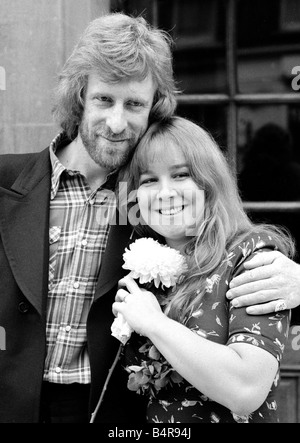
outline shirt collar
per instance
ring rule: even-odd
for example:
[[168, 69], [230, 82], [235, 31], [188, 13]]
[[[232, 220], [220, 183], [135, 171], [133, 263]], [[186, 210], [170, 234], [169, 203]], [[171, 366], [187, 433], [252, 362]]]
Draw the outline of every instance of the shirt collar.
[[[61, 132], [55, 137], [51, 143], [49, 148], [50, 154], [50, 160], [52, 168], [51, 185], [51, 192], [50, 197], [52, 201], [55, 198], [60, 184], [62, 174], [65, 172], [69, 175], [79, 174], [79, 171], [72, 171], [67, 169], [59, 160], [56, 154], [56, 151], [63, 148], [71, 143], [71, 139], [68, 138], [65, 132]], [[105, 183], [98, 189], [103, 188], [111, 190], [114, 190], [116, 185], [118, 172], [116, 169], [108, 174]]]
[[52, 168], [51, 185], [51, 190], [50, 199], [53, 200], [57, 193], [59, 187], [61, 175], [66, 169], [59, 160], [56, 154], [57, 149], [67, 145], [71, 142], [68, 138], [64, 132], [58, 134], [51, 143], [49, 148], [50, 154], [50, 160]]

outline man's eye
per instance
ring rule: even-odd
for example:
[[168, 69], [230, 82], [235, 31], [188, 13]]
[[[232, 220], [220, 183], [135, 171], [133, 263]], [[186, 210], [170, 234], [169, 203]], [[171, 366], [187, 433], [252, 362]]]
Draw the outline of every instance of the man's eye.
[[129, 106], [138, 108], [143, 106], [144, 105], [140, 102], [136, 101], [129, 101], [128, 104]]
[[108, 97], [104, 96], [100, 97], [98, 97], [98, 100], [104, 102], [110, 101], [110, 99]]
[[95, 100], [99, 103], [101, 104], [110, 103], [111, 101], [111, 99], [109, 97], [105, 96], [98, 96], [94, 98], [96, 99]]

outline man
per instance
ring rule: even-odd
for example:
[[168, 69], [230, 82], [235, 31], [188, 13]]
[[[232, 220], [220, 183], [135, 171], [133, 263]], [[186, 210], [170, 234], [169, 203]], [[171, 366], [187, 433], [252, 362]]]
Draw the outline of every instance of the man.
[[[115, 359], [119, 344], [111, 335], [112, 307], [118, 281], [124, 274], [122, 267], [122, 255], [130, 239], [132, 230], [129, 225], [117, 223], [118, 217], [114, 217], [116, 206], [114, 191], [117, 171], [130, 158], [135, 146], [151, 122], [173, 115], [176, 105], [176, 89], [174, 83], [169, 39], [163, 32], [150, 27], [142, 18], [132, 18], [122, 14], [112, 14], [92, 21], [63, 69], [60, 79], [54, 113], [63, 130], [47, 149], [38, 154], [6, 155], [0, 158], [0, 324], [6, 333], [6, 351], [0, 351], [0, 423], [81, 423], [88, 422], [103, 391], [105, 395], [94, 422], [140, 423], [145, 419], [145, 407], [137, 395], [127, 390], [125, 373], [117, 366], [107, 387], [105, 382]], [[107, 219], [115, 220], [109, 225]]]
[[[38, 154], [8, 155], [0, 157], [0, 233], [0, 324], [6, 331], [6, 350], [0, 353], [0, 422], [19, 422], [74, 423], [88, 422], [100, 395], [118, 349], [118, 341], [111, 336], [110, 328], [113, 321], [112, 306], [118, 280], [123, 276], [122, 255], [130, 237], [131, 227], [110, 225], [106, 222], [114, 213], [116, 205], [113, 193], [118, 169], [130, 158], [134, 148], [152, 120], [159, 120], [173, 114], [176, 104], [170, 41], [165, 33], [150, 27], [143, 18], [132, 18], [122, 14], [112, 14], [92, 21], [63, 69], [60, 79], [54, 112], [64, 131], [52, 142], [50, 147]], [[146, 417], [134, 393], [134, 406], [130, 401], [130, 394], [127, 390], [124, 371], [116, 371], [95, 421], [106, 422], [138, 422]]]

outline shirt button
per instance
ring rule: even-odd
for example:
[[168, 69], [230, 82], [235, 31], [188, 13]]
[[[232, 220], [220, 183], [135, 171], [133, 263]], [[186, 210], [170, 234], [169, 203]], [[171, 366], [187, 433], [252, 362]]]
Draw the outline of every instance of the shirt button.
[[27, 313], [29, 310], [29, 305], [25, 302], [20, 302], [19, 306], [18, 307], [19, 311], [23, 314]]
[[55, 371], [57, 374], [61, 373], [62, 369], [60, 367], [56, 367], [55, 370]]
[[86, 239], [85, 239], [81, 241], [81, 245], [84, 246], [86, 246], [88, 243]]
[[70, 327], [72, 326], [66, 326], [65, 329], [66, 332], [70, 332], [72, 328]]
[[91, 199], [90, 202], [89, 202], [92, 207], [95, 203], [95, 199]]
[[73, 285], [74, 288], [77, 289], [81, 286], [80, 285], [79, 282], [75, 282]]

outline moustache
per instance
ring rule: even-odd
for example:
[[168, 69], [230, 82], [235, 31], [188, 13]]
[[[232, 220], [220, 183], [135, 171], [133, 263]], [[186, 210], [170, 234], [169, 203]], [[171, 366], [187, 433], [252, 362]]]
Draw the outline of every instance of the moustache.
[[107, 131], [99, 130], [95, 132], [95, 136], [97, 137], [101, 137], [107, 139], [107, 140], [115, 142], [127, 140], [132, 138], [132, 134], [127, 131], [125, 131], [119, 134], [116, 134], [111, 131]]

